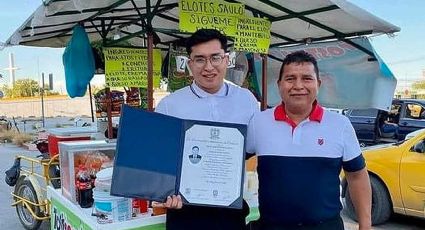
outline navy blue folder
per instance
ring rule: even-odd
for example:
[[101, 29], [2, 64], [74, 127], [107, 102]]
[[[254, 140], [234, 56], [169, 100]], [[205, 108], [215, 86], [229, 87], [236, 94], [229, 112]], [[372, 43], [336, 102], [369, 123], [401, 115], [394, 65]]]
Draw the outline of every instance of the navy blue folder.
[[[237, 128], [246, 140], [246, 125], [181, 119], [124, 105], [122, 111], [119, 126], [111, 190], [111, 195], [135, 198], [139, 198], [154, 201], [164, 202], [169, 195], [178, 195], [182, 160], [185, 131], [196, 124], [203, 125]], [[242, 190], [241, 188], [240, 197], [228, 207], [242, 209]], [[245, 159], [245, 149], [241, 154], [241, 158]], [[244, 165], [242, 165], [242, 179], [244, 171]], [[183, 197], [183, 203], [188, 203]], [[243, 178], [240, 186], [243, 187]]]

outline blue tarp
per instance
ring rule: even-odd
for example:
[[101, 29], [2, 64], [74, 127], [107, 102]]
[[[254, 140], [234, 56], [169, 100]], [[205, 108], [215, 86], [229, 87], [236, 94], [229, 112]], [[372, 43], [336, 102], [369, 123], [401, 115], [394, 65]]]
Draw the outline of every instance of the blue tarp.
[[[350, 40], [375, 54], [376, 60], [371, 60], [369, 55], [362, 51], [342, 41], [328, 42], [282, 48], [271, 48], [269, 54], [281, 59], [293, 51], [304, 50], [317, 58], [322, 83], [319, 92], [318, 99], [320, 104], [326, 107], [339, 108], [375, 108], [385, 110], [389, 110], [396, 85], [396, 79], [390, 70], [374, 50], [372, 46], [367, 38], [358, 38]], [[281, 102], [276, 82], [278, 78], [281, 62], [269, 57], [267, 70], [268, 78], [267, 84], [268, 90], [268, 95], [267, 99], [268, 105], [273, 106]], [[261, 62], [256, 60], [255, 65], [256, 76], [261, 76]], [[261, 77], [257, 78], [260, 86], [261, 84]]]

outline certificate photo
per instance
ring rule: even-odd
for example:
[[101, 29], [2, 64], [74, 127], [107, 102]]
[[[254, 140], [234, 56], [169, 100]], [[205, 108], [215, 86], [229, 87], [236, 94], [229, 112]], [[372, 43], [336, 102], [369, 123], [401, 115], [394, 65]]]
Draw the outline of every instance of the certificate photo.
[[202, 158], [202, 157], [199, 153], [199, 148], [198, 146], [194, 146], [193, 145], [192, 150], [191, 154], [187, 157], [189, 157], [189, 161], [193, 164], [196, 164], [200, 162]]

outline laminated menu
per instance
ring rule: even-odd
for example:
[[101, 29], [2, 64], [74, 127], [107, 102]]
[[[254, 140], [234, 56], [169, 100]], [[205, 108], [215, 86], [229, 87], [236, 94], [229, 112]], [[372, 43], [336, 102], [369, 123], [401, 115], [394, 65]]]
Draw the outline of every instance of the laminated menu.
[[112, 181], [111, 194], [117, 196], [134, 197], [162, 202], [166, 200], [167, 196], [180, 194], [184, 204], [237, 208], [242, 209], [242, 194], [245, 152], [246, 125], [205, 121], [187, 120], [134, 108], [124, 105], [122, 112], [118, 136], [115, 163]]

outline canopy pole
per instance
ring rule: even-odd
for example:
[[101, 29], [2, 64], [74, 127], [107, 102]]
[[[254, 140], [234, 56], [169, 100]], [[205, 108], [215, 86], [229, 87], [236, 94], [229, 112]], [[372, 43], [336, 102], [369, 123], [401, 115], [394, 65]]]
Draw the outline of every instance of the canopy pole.
[[267, 54], [263, 54], [265, 55], [261, 55], [262, 59], [262, 78], [261, 93], [262, 91], [261, 98], [261, 109], [262, 111], [266, 109], [267, 109], [267, 58], [268, 58]]
[[[109, 87], [107, 87], [106, 86], [105, 91], [107, 98], [106, 102], [107, 112], [107, 121], [108, 125], [107, 132], [107, 137], [109, 140], [113, 139], [113, 133], [112, 114], [112, 97], [111, 92]], [[102, 46], [105, 47], [106, 45], [106, 38], [107, 34], [105, 26], [105, 20], [101, 20], [101, 28]]]
[[148, 61], [148, 66], [147, 70], [148, 74], [147, 78], [148, 82], [147, 89], [148, 111], [153, 111], [153, 32], [154, 31], [150, 30], [147, 35], [147, 39], [148, 47], [147, 45], [148, 57], [147, 55]]
[[345, 39], [341, 40], [348, 44], [356, 48], [370, 56], [369, 60], [367, 61], [375, 61], [377, 60], [374, 53], [361, 45], [360, 45], [356, 43], [351, 40], [347, 39]]
[[108, 124], [107, 133], [108, 139], [113, 139], [113, 133], [112, 116], [112, 99], [110, 89], [109, 87], [106, 87], [105, 92], [106, 90], [107, 100], [107, 116]]
[[90, 105], [91, 113], [91, 117], [93, 123], [94, 121], [94, 116], [93, 101], [93, 97], [92, 92], [91, 85], [89, 82], [88, 86], [89, 92]]

